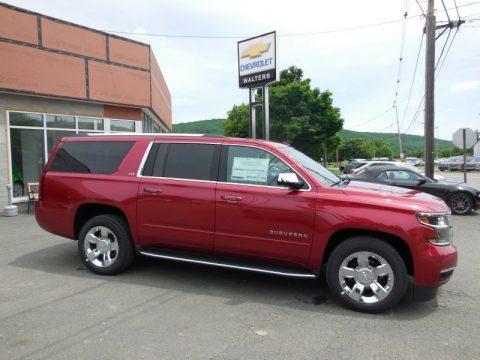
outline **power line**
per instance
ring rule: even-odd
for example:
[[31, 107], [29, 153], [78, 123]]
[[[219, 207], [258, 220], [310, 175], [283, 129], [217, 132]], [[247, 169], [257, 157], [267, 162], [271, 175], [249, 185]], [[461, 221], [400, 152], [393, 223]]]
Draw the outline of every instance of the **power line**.
[[394, 108], [395, 107], [397, 102], [400, 85], [401, 74], [402, 70], [403, 56], [405, 45], [406, 26], [408, 14], [408, 7], [405, 3], [404, 22], [403, 20], [402, 32], [400, 50], [399, 62], [397, 74], [396, 88], [395, 95], [393, 103]]
[[[442, 4], [444, 9], [449, 23], [451, 22], [447, 9], [445, 5], [444, 0], [441, 0]], [[458, 9], [456, 6], [457, 10], [458, 10]]]
[[451, 47], [454, 41], [456, 36], [459, 31], [459, 29], [458, 27], [454, 34], [454, 36], [453, 36], [449, 46], [441, 63], [439, 68], [438, 69], [436, 76], [436, 78], [438, 77], [441, 70], [449, 53]]
[[458, 8], [456, 1], [457, 0], [454, 0], [455, 7], [457, 14], [459, 20], [460, 18], [460, 16]]
[[405, 135], [409, 131], [411, 127], [417, 119], [420, 113], [421, 108], [422, 110], [423, 103], [425, 99], [425, 95], [423, 95], [423, 96], [412, 119], [412, 120], [409, 125], [407, 129], [405, 131]]
[[425, 16], [425, 13], [423, 9], [418, 0], [416, 0], [416, 4], [417, 3], [419, 7], [422, 12], [422, 15]]
[[450, 28], [445, 42], [444, 43], [443, 47], [440, 54], [436, 64], [434, 68], [434, 70], [436, 70], [440, 62], [445, 49], [451, 34], [451, 30]]
[[372, 117], [368, 118], [367, 119], [353, 125], [349, 125], [349, 127], [355, 127], [359, 125], [364, 125], [369, 123], [381, 117], [392, 110], [392, 107], [390, 107], [388, 108], [382, 112]]
[[420, 56], [422, 48], [422, 46], [425, 34], [422, 31], [422, 34], [418, 51], [414, 71], [410, 88], [406, 106], [404, 114], [400, 128], [402, 128], [408, 111], [410, 101], [413, 88], [415, 80]]
[[[121, 34], [140, 36], [162, 37], [173, 38], [181, 38], [204, 39], [243, 39], [249, 37], [248, 35], [238, 36], [232, 36], [188, 35], [166, 34], [142, 33], [138, 33], [125, 31], [111, 30], [102, 30], [106, 32]], [[276, 35], [279, 37], [289, 37], [310, 36], [350, 31], [370, 28], [404, 21], [404, 18], [365, 25], [336, 29], [313, 32], [282, 34]], [[480, 3], [480, 1], [476, 1], [474, 2], [458, 6], [458, 8], [466, 7]], [[408, 19], [420, 18], [424, 14], [419, 14], [408, 17]], [[446, 10], [452, 10], [456, 8], [450, 8]], [[435, 10], [437, 13], [439, 10]]]

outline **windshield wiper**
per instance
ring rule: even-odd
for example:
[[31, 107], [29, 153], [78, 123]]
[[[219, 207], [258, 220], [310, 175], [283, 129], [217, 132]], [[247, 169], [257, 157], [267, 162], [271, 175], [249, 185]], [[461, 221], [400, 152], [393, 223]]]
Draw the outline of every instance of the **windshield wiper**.
[[[333, 184], [334, 182], [330, 179], [326, 177], [320, 173], [308, 167], [304, 166], [304, 168], [320, 176], [324, 179]], [[333, 186], [332, 184], [331, 186]]]

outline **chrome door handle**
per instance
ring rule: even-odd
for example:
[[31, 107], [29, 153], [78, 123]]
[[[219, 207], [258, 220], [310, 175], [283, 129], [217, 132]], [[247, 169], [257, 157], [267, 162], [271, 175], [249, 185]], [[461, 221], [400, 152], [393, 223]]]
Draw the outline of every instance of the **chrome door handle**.
[[159, 194], [162, 193], [162, 190], [157, 188], [153, 188], [147, 187], [145, 189], [144, 187], [144, 192], [155, 194]]
[[242, 201], [242, 197], [240, 196], [227, 195], [223, 195], [222, 198], [223, 199], [227, 201], [235, 202], [239, 202]]

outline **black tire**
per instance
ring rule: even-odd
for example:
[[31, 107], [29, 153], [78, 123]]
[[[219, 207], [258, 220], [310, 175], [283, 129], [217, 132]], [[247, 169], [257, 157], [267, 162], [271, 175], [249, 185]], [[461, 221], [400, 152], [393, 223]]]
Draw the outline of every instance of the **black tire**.
[[[378, 238], [366, 236], [356, 236], [348, 239], [339, 244], [333, 251], [328, 260], [326, 270], [326, 277], [329, 288], [335, 298], [344, 305], [354, 310], [367, 313], [379, 313], [390, 309], [399, 303], [403, 298], [407, 289], [408, 281], [408, 276], [405, 264], [398, 252], [389, 244]], [[369, 265], [363, 268], [356, 256], [366, 256]], [[391, 271], [387, 274], [377, 275], [385, 269], [379, 267], [382, 263], [386, 263]], [[342, 276], [346, 273], [341, 269], [348, 269], [349, 276]], [[365, 290], [353, 291], [356, 286]], [[357, 300], [358, 292], [362, 291], [362, 295]], [[340, 278], [344, 281], [342, 286]], [[351, 273], [355, 276], [350, 277]]]
[[447, 203], [453, 214], [458, 215], [466, 215], [470, 213], [473, 209], [473, 200], [471, 196], [467, 193], [463, 192], [459, 192], [454, 194], [449, 197]]
[[102, 275], [114, 275], [122, 272], [130, 266], [135, 257], [135, 251], [127, 223], [123, 218], [115, 215], [100, 215], [92, 218], [83, 225], [79, 234], [78, 243], [78, 250], [81, 258], [88, 269], [95, 273]]

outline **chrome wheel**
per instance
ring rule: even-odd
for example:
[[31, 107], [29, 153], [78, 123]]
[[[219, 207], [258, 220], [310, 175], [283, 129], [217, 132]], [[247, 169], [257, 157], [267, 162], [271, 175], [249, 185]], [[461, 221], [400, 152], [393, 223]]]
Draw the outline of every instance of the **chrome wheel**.
[[104, 226], [97, 226], [90, 229], [86, 234], [84, 240], [84, 250], [88, 261], [94, 265], [102, 268], [111, 266], [116, 260], [119, 254], [119, 246], [117, 238], [113, 232], [108, 228]]
[[466, 214], [470, 212], [472, 208], [472, 201], [469, 195], [463, 193], [459, 193], [452, 196], [449, 201], [449, 205], [453, 213], [456, 214], [461, 215]]
[[379, 302], [388, 297], [392, 290], [394, 285], [394, 276], [392, 268], [388, 262], [382, 257], [372, 252], [366, 251], [360, 251], [352, 254], [347, 257], [342, 261], [338, 271], [338, 280], [343, 291], [349, 298], [357, 302], [370, 304]]

